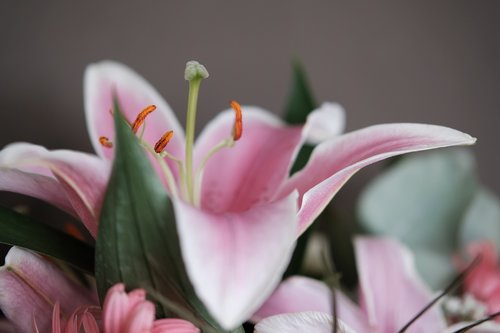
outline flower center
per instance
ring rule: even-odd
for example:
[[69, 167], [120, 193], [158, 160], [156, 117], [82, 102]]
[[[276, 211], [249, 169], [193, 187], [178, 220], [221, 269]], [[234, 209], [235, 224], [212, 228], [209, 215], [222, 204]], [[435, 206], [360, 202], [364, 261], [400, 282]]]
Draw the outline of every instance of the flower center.
[[[134, 134], [136, 134], [141, 144], [157, 161], [165, 177], [170, 192], [173, 197], [180, 197], [198, 207], [200, 206], [201, 199], [200, 195], [204, 168], [211, 157], [224, 148], [230, 148], [234, 146], [235, 142], [241, 138], [243, 129], [242, 112], [240, 104], [234, 100], [229, 103], [235, 113], [235, 121], [232, 130], [228, 136], [208, 151], [194, 171], [193, 168], [193, 154], [197, 107], [198, 98], [201, 81], [209, 76], [208, 72], [204, 66], [195, 61], [189, 61], [186, 65], [185, 74], [185, 78], [189, 83], [189, 88], [187, 108], [186, 127], [185, 157], [184, 161], [172, 155], [165, 149], [175, 133], [171, 130], [167, 130], [163, 136], [152, 146], [143, 139], [146, 126], [146, 117], [157, 109], [155, 105], [150, 105], [143, 109], [137, 116], [134, 122], [129, 124]], [[106, 136], [100, 136], [99, 141], [102, 146], [108, 148], [112, 148], [113, 144]], [[173, 161], [177, 166], [179, 177], [177, 182], [167, 160]], [[137, 135], [138, 131], [142, 127], [141, 132]]]

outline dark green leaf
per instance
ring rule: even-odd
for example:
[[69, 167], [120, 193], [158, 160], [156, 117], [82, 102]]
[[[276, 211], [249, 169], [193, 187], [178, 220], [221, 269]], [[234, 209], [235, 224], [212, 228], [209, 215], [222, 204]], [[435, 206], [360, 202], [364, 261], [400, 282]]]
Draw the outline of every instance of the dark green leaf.
[[91, 246], [76, 239], [62, 232], [52, 228], [47, 225], [34, 220], [28, 216], [20, 214], [4, 207], [0, 207], [0, 243], [23, 247], [55, 258], [63, 261], [91, 274], [94, 268], [94, 250]]
[[316, 104], [308, 84], [306, 75], [304, 69], [299, 61], [295, 61], [293, 64], [293, 74], [292, 81], [284, 114], [284, 120], [290, 124], [301, 124], [305, 123], [307, 117], [310, 112], [316, 108]]
[[176, 314], [181, 317], [187, 312], [201, 317], [204, 322], [209, 322], [212, 326], [217, 327], [196, 295], [188, 279], [182, 260], [177, 233], [174, 210], [165, 188], [150, 164], [144, 150], [121, 114], [118, 103], [116, 100], [114, 107], [116, 136], [115, 141], [115, 157], [112, 171], [101, 213], [98, 238], [96, 244], [96, 277], [99, 294], [102, 299], [110, 287], [119, 282], [124, 282], [128, 289], [140, 287], [160, 295], [182, 311], [178, 311], [160, 302], [158, 304], [164, 315]]

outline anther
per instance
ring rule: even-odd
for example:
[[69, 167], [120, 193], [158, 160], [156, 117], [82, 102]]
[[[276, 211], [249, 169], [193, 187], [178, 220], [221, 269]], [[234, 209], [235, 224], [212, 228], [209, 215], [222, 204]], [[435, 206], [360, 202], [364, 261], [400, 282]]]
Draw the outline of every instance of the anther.
[[113, 146], [112, 142], [106, 137], [105, 136], [101, 136], [99, 139], [100, 144], [104, 147], [108, 148], [112, 148]]
[[137, 133], [137, 132], [140, 127], [144, 122], [147, 116], [155, 110], [156, 110], [156, 106], [154, 105], [150, 105], [147, 107], [139, 113], [132, 125], [132, 129], [133, 133]]
[[234, 141], [236, 141], [240, 139], [242, 135], [243, 126], [242, 119], [242, 114], [241, 107], [239, 103], [233, 100], [230, 104], [233, 109], [235, 112], [235, 121], [232, 134], [233, 136]]
[[160, 153], [164, 150], [166, 146], [172, 138], [174, 133], [171, 129], [170, 131], [167, 131], [156, 143], [154, 147], [155, 152], [159, 154]]

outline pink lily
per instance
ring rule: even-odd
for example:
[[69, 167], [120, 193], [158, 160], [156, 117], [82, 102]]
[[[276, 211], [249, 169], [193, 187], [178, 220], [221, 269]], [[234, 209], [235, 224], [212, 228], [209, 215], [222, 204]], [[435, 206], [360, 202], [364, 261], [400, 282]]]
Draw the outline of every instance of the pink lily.
[[51, 325], [51, 312], [56, 303], [60, 305], [60, 310], [64, 316], [68, 316], [79, 307], [98, 304], [97, 295], [95, 291], [83, 287], [72, 280], [54, 265], [40, 256], [20, 248], [12, 247], [5, 259], [5, 265], [0, 268], [0, 307], [5, 315], [15, 327], [17, 333], [32, 333], [34, 329], [33, 323], [36, 322], [37, 326], [41, 332], [49, 332]]
[[[359, 237], [354, 241], [359, 277], [359, 286], [360, 298], [358, 306], [341, 292], [335, 292], [338, 319], [348, 331], [364, 333], [397, 333], [421, 310], [432, 301], [433, 297], [429, 289], [425, 286], [416, 273], [412, 255], [408, 249], [394, 240], [371, 237]], [[333, 323], [331, 302], [333, 294], [330, 288], [320, 281], [304, 277], [297, 276], [289, 278], [283, 282], [255, 315], [253, 319], [259, 322], [256, 327], [256, 333], [281, 332], [303, 332], [302, 328], [307, 327], [309, 332], [331, 332]], [[447, 329], [445, 319], [438, 305], [428, 311], [408, 328], [407, 333], [426, 332], [453, 332], [466, 325], [462, 322]], [[500, 327], [492, 323], [486, 323], [470, 331], [474, 332], [498, 332]]]
[[[122, 111], [129, 120], [133, 120], [141, 109], [154, 104], [157, 110], [147, 117], [147, 127], [140, 136], [143, 143], [150, 147], [171, 129], [175, 134], [163, 152], [152, 153], [152, 159], [173, 199], [182, 253], [188, 275], [199, 297], [224, 328], [232, 329], [247, 319], [262, 303], [277, 285], [292, 253], [296, 240], [314, 220], [347, 180], [364, 166], [395, 155], [434, 148], [475, 143], [475, 139], [466, 134], [444, 127], [414, 124], [390, 124], [374, 126], [341, 136], [327, 135], [317, 137], [317, 124], [329, 123], [317, 119], [330, 112], [313, 113], [304, 126], [286, 126], [280, 119], [256, 107], [242, 107], [243, 116], [237, 111], [236, 122], [232, 110], [225, 111], [208, 124], [194, 145], [195, 97], [189, 99], [189, 110], [186, 136], [169, 106], [148, 82], [127, 67], [113, 62], [102, 62], [89, 66], [85, 75], [85, 107], [89, 132], [94, 147], [101, 160], [80, 173], [72, 173], [69, 181], [60, 171], [79, 167], [73, 160], [59, 152], [60, 159], [54, 160], [54, 152], [30, 155], [40, 147], [28, 146], [12, 146], [0, 154], [0, 165], [4, 165], [2, 155], [13, 155], [20, 158], [9, 159], [9, 181], [0, 179], [0, 188], [33, 195], [68, 209], [74, 208], [79, 216], [98, 217], [105, 181], [94, 182], [93, 176], [105, 180], [114, 153], [106, 137], [112, 138], [114, 131], [110, 112], [113, 92], [117, 95]], [[325, 140], [317, 146], [307, 166], [289, 178], [289, 171], [298, 150], [305, 140], [313, 137]], [[187, 74], [194, 97], [206, 71], [200, 64], [190, 62]], [[19, 168], [26, 164], [47, 166], [55, 177], [34, 173]], [[30, 186], [30, 191], [20, 189], [27, 183], [36, 183], [40, 178], [54, 188], [49, 191]], [[96, 230], [97, 220], [85, 222], [90, 230]], [[95, 157], [79, 156], [79, 158], [95, 161]], [[240, 139], [235, 134], [241, 134], [242, 118], [244, 131]]]

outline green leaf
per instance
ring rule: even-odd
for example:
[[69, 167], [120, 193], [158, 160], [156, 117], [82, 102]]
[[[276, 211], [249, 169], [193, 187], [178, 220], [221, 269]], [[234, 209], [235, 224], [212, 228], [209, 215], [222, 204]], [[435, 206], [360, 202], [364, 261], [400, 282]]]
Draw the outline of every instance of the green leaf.
[[101, 213], [98, 237], [96, 243], [96, 277], [99, 296], [103, 299], [108, 289], [117, 282], [122, 282], [130, 289], [140, 287], [159, 295], [175, 305], [175, 309], [158, 301], [160, 316], [174, 314], [184, 318], [186, 313], [201, 317], [203, 324], [209, 323], [213, 327], [219, 328], [213, 321], [201, 302], [196, 296], [187, 276], [182, 260], [173, 207], [165, 189], [149, 162], [144, 150], [121, 114], [118, 103], [116, 100], [114, 107], [116, 136], [115, 157], [111, 176], [106, 193]]
[[303, 124], [306, 120], [309, 113], [316, 108], [316, 103], [309, 87], [306, 75], [302, 65], [298, 60], [293, 63], [293, 76], [284, 114], [284, 120], [290, 124]]
[[[293, 74], [292, 81], [283, 117], [286, 122], [290, 124], [302, 124], [306, 121], [308, 114], [316, 108], [316, 103], [309, 87], [304, 69], [299, 61], [293, 62]], [[299, 239], [289, 265], [285, 273], [286, 276], [297, 274], [301, 268], [307, 244], [312, 228], [309, 228]], [[292, 174], [304, 167], [312, 153], [313, 147], [306, 144], [300, 151], [291, 170]]]
[[[293, 64], [293, 77], [283, 118], [289, 124], [302, 124], [306, 122], [307, 117], [316, 107], [316, 103], [309, 87], [306, 75], [304, 69], [299, 61], [295, 61]], [[292, 174], [304, 167], [312, 153], [313, 147], [309, 145], [305, 145], [299, 152], [291, 171]], [[301, 248], [301, 244], [298, 244], [297, 249]]]
[[[482, 186], [476, 193], [473, 200], [464, 216], [459, 235], [459, 240], [461, 247], [465, 247], [470, 242], [482, 240], [489, 240], [496, 244], [500, 244], [500, 201], [495, 195]], [[500, 247], [497, 245], [497, 253], [500, 253]]]
[[[461, 219], [474, 194], [477, 185], [474, 170], [474, 160], [467, 150], [455, 149], [442, 150], [411, 155], [389, 168], [366, 187], [361, 196], [358, 207], [358, 213], [361, 223], [369, 232], [380, 235], [385, 235], [397, 238], [408, 246], [414, 251], [424, 250], [440, 256], [449, 256], [455, 251], [457, 243], [456, 237]], [[443, 272], [437, 275], [441, 278], [427, 281], [432, 287], [438, 287], [448, 268], [443, 267]], [[432, 263], [418, 265], [419, 270], [425, 275], [424, 266], [431, 266]], [[434, 265], [438, 270], [440, 265]]]
[[33, 220], [30, 216], [23, 215], [4, 207], [0, 207], [0, 243], [18, 246], [26, 248], [63, 261], [89, 273], [93, 273], [94, 265], [94, 249], [89, 245], [43, 223]]

